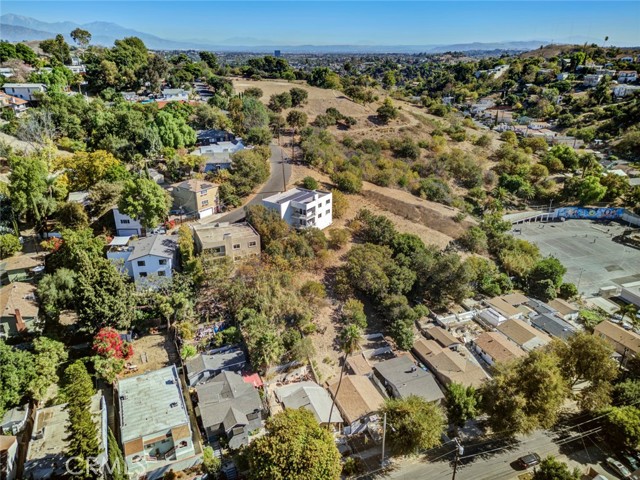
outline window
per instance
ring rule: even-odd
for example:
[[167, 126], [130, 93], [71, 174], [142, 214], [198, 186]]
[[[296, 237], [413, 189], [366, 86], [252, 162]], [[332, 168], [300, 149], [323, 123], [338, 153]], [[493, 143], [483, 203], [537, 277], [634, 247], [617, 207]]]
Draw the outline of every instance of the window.
[[163, 277], [167, 276], [166, 275], [166, 272], [164, 271], [158, 271], [158, 276]]
[[159, 262], [160, 265], [167, 265], [167, 260], [165, 259], [160, 259]]
[[200, 196], [205, 196], [207, 194], [207, 190], [201, 190], [200, 192]]
[[317, 218], [321, 218], [322, 217], [322, 213], [319, 213], [317, 216]]
[[241, 245], [239, 244], [233, 244], [233, 249], [235, 250], [239, 250], [241, 247]]
[[204, 200], [201, 202], [201, 206], [206, 207], [204, 206], [208, 206], [209, 202], [208, 200]]
[[141, 266], [145, 266], [146, 264], [146, 262], [144, 261], [137, 261], [137, 265], [143, 267]]
[[330, 214], [331, 210], [329, 209], [330, 210], [326, 210], [325, 214], [328, 215]]
[[331, 200], [329, 199], [327, 199], [325, 203], [325, 205], [329, 205]]
[[128, 219], [121, 219], [120, 222], [122, 224], [130, 224], [130, 220]]
[[147, 272], [141, 272], [140, 271], [139, 276], [143, 278], [147, 277], [148, 273], [147, 275]]
[[257, 244], [257, 242], [255, 241], [250, 241], [248, 244], [249, 247], [255, 247]]

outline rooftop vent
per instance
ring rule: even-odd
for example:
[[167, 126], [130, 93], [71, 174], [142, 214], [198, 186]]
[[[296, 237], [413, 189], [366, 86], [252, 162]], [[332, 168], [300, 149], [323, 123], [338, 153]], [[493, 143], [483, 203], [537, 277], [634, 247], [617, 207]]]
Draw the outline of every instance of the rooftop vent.
[[178, 402], [173, 402], [170, 404], [170, 408], [174, 408], [178, 407]]

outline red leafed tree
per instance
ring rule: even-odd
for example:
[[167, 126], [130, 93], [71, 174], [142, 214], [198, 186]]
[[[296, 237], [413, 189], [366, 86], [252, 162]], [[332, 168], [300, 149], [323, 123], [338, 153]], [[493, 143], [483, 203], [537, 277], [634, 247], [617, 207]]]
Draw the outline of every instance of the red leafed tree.
[[96, 354], [106, 358], [112, 358], [126, 360], [130, 359], [133, 354], [133, 349], [131, 344], [127, 342], [124, 342], [116, 330], [109, 327], [105, 327], [98, 332], [94, 338], [93, 345], [93, 349]]

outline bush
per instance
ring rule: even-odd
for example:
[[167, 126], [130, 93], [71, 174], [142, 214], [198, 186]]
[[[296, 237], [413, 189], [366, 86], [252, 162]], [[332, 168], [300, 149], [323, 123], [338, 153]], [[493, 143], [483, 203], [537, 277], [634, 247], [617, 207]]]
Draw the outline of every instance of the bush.
[[345, 246], [348, 242], [350, 238], [350, 234], [349, 230], [345, 229], [333, 228], [329, 230], [329, 246], [334, 249], [339, 249]]
[[334, 189], [332, 190], [333, 208], [332, 215], [334, 219], [339, 219], [343, 217], [347, 210], [348, 206], [348, 202], [346, 196], [338, 190]]
[[203, 449], [203, 464], [202, 462], [204, 473], [205, 473], [214, 478], [218, 478], [219, 473], [221, 469], [222, 464], [220, 459], [215, 456], [212, 447], [208, 446]]
[[248, 131], [246, 138], [248, 144], [253, 145], [267, 145], [271, 142], [272, 136], [271, 131], [267, 128], [253, 128]]
[[352, 194], [361, 192], [362, 186], [362, 181], [360, 177], [348, 171], [336, 173], [332, 176], [332, 180], [336, 185], [338, 189], [344, 192]]
[[4, 258], [9, 257], [22, 250], [22, 246], [19, 239], [16, 235], [10, 234], [2, 234], [0, 237], [0, 258]]
[[558, 291], [558, 296], [563, 299], [568, 300], [578, 296], [578, 290], [575, 284], [571, 283], [562, 283]]
[[180, 353], [181, 357], [184, 361], [185, 360], [196, 355], [198, 353], [197, 352], [196, 348], [192, 345], [185, 345], [181, 348]]
[[483, 134], [483, 135], [477, 138], [474, 143], [477, 146], [482, 147], [486, 147], [490, 145], [491, 143], [491, 138], [488, 134]]
[[303, 188], [311, 190], [316, 190], [319, 188], [319, 184], [317, 180], [310, 176], [306, 176], [302, 181], [302, 184]]

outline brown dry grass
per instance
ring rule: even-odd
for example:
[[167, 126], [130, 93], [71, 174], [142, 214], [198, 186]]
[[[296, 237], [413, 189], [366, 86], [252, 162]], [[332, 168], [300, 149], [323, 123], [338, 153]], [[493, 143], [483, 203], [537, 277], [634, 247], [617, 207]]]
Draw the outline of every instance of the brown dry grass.
[[130, 361], [130, 363], [138, 367], [137, 371], [125, 372], [120, 376], [131, 376], [159, 369], [173, 364], [177, 359], [177, 355], [174, 344], [166, 333], [162, 332], [163, 333], [147, 334], [133, 341], [133, 346], [134, 354]]

